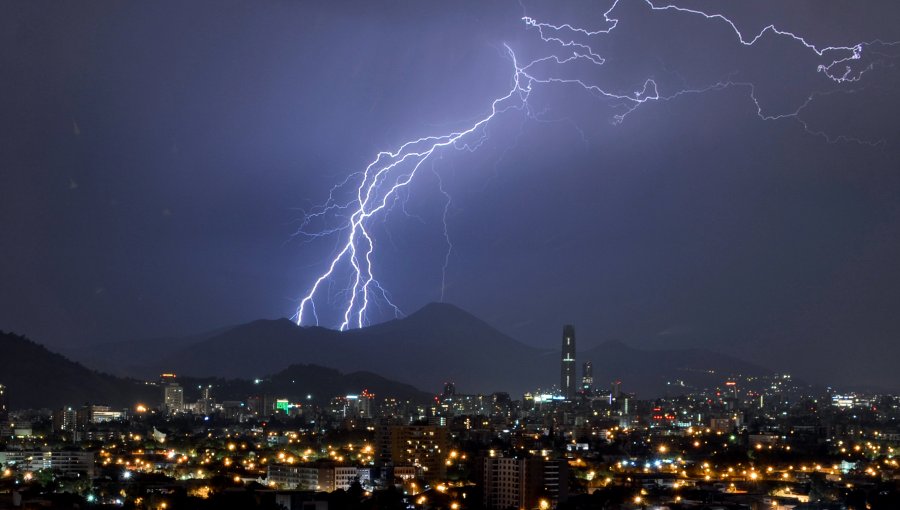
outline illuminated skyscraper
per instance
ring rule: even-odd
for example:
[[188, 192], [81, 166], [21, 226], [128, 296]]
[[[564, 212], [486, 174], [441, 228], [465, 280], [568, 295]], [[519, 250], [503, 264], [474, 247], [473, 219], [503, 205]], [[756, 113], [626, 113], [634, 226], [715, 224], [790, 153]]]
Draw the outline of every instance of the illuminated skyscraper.
[[6, 391], [6, 387], [0, 383], [0, 422], [6, 421], [8, 418], [7, 398]]
[[582, 390], [585, 394], [590, 395], [593, 391], [592, 361], [588, 361], [583, 364]]
[[575, 348], [575, 333], [574, 326], [570, 325], [565, 325], [563, 331], [561, 365], [561, 383], [560, 388], [563, 396], [568, 400], [573, 400], [576, 395], [576, 372], [575, 357], [576, 353]]
[[173, 382], [166, 385], [163, 390], [163, 407], [166, 413], [171, 414], [176, 414], [184, 411], [183, 388], [178, 384]]

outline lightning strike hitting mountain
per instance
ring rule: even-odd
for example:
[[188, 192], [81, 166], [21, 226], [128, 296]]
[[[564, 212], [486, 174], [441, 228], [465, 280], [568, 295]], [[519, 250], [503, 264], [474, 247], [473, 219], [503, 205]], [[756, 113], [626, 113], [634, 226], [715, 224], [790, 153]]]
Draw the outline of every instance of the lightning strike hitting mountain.
[[[880, 63], [896, 58], [900, 43], [875, 40], [847, 45], [816, 45], [803, 36], [771, 24], [752, 34], [743, 33], [735, 22], [724, 15], [644, 0], [630, 0], [645, 6], [653, 16], [665, 16], [675, 24], [687, 16], [727, 28], [733, 37], [725, 43], [753, 46], [768, 38], [778, 38], [814, 56], [820, 62], [810, 70], [838, 89], [809, 93], [804, 100], [785, 111], [771, 111], [759, 98], [756, 85], [752, 81], [719, 80], [697, 88], [681, 88], [666, 92], [657, 79], [646, 78], [631, 91], [614, 90], [601, 82], [572, 77], [565, 72], [572, 63], [597, 67], [600, 78], [607, 60], [595, 44], [613, 36], [620, 21], [615, 13], [620, 4], [629, 0], [616, 0], [603, 14], [603, 26], [587, 28], [568, 23], [552, 24], [526, 15], [522, 17], [523, 29], [531, 31], [539, 39], [545, 55], [525, 61], [519, 59], [515, 48], [504, 43], [503, 48], [509, 62], [510, 85], [502, 94], [486, 101], [485, 113], [463, 129], [412, 139], [393, 149], [379, 152], [363, 170], [352, 174], [332, 189], [326, 201], [306, 214], [296, 234], [311, 240], [335, 236], [340, 240], [322, 272], [314, 277], [299, 303], [294, 319], [299, 325], [320, 324], [316, 306], [334, 307], [340, 316], [339, 329], [358, 328], [370, 323], [368, 315], [373, 304], [386, 305], [394, 315], [402, 314], [376, 276], [378, 239], [370, 228], [374, 220], [381, 218], [399, 202], [428, 162], [452, 151], [478, 149], [488, 135], [487, 126], [501, 116], [514, 112], [535, 118], [528, 100], [537, 87], [569, 87], [584, 92], [585, 97], [609, 103], [615, 111], [610, 121], [621, 124], [636, 110], [650, 103], [677, 100], [680, 96], [702, 94], [732, 88], [745, 90], [760, 119], [765, 121], [794, 120], [805, 131], [830, 143], [842, 142], [876, 145], [881, 142], [815, 130], [803, 117], [804, 111], [818, 98], [843, 91], [854, 92], [852, 88]], [[452, 246], [446, 224], [450, 198], [435, 171], [445, 201], [443, 205], [444, 235], [448, 250], [444, 260], [442, 290]], [[322, 222], [330, 226], [319, 229], [312, 228]]]

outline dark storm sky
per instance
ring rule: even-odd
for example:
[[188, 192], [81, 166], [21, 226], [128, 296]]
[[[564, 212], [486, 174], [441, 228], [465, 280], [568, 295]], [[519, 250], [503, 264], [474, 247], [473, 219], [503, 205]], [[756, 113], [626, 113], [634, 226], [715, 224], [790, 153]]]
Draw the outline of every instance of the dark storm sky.
[[[492, 99], [508, 90], [513, 70], [501, 44], [532, 56], [540, 54], [536, 31], [525, 31], [518, 2], [63, 2], [6, 2], [0, 8], [0, 325], [52, 346], [185, 334], [264, 317], [289, 316], [336, 241], [308, 243], [291, 238], [302, 209], [326, 199], [329, 188], [376, 155], [411, 138], [457, 128], [485, 114]], [[453, 197], [448, 226], [453, 242], [445, 298], [531, 345], [556, 346], [562, 323], [576, 323], [580, 346], [614, 339], [640, 346], [709, 346], [822, 382], [900, 386], [894, 362], [900, 354], [900, 115], [896, 47], [882, 47], [861, 83], [836, 88], [814, 69], [822, 61], [784, 38], [767, 38], [751, 49], [740, 47], [727, 27], [670, 13], [651, 13], [637, 0], [621, 0], [615, 36], [595, 42], [609, 62], [599, 70], [570, 70], [621, 93], [636, 90], [647, 76], [656, 78], [664, 92], [731, 79], [756, 82], [758, 98], [773, 113], [792, 110], [814, 91], [852, 91], [825, 96], [805, 112], [812, 130], [885, 142], [877, 147], [824, 141], [791, 120], [762, 122], [743, 87], [644, 106], [620, 125], [611, 125], [612, 106], [574, 88], [546, 87], [535, 92], [533, 106], [544, 122], [511, 111], [492, 122], [487, 143], [476, 153], [445, 152], [433, 165]], [[406, 208], [417, 218], [392, 215], [379, 232], [388, 237], [377, 260], [383, 283], [406, 312], [438, 299], [444, 248], [439, 216], [444, 203], [430, 172], [413, 186]], [[900, 3], [809, 1], [693, 4], [732, 16], [741, 30], [755, 33], [769, 23], [807, 35], [816, 45], [849, 44], [873, 39], [900, 40]], [[549, 22], [600, 26], [608, 3], [526, 3], [529, 14]]]

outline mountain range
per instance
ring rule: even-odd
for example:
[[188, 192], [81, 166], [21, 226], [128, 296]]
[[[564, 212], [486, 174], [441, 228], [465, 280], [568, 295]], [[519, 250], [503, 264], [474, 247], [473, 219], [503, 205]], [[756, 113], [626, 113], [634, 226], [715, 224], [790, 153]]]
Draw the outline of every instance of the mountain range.
[[[161, 387], [137, 379], [112, 375], [92, 370], [19, 335], [0, 332], [0, 383], [7, 387], [8, 404], [11, 409], [77, 407], [88, 403], [108, 405], [118, 408], [130, 407], [140, 402], [155, 405], [161, 401]], [[178, 378], [185, 389], [186, 402], [194, 401], [199, 397], [198, 385], [214, 384], [214, 397], [218, 400], [243, 400], [250, 395], [274, 395], [298, 400], [308, 395], [314, 396], [314, 401], [322, 403], [333, 396], [344, 395], [367, 389], [376, 394], [391, 395], [403, 400], [423, 402], [432, 396], [409, 385], [390, 380], [372, 373], [363, 371], [345, 374], [334, 369], [312, 365], [291, 365], [260, 380], [197, 378]]]
[[[559, 382], [560, 351], [551, 349], [541, 349], [519, 342], [454, 305], [433, 303], [406, 317], [363, 328], [341, 332], [319, 327], [301, 327], [286, 319], [256, 321], [189, 337], [109, 344], [69, 351], [69, 355], [89, 366], [125, 376], [150, 379], [163, 372], [174, 372], [195, 377], [210, 377], [252, 379], [275, 373], [295, 364], [311, 364], [347, 372], [369, 371], [432, 393], [438, 393], [445, 382], [454, 382], [459, 392], [482, 393], [507, 391], [516, 398], [526, 391], [549, 390]], [[661, 395], [671, 389], [671, 383], [704, 388], [719, 383], [730, 374], [765, 375], [771, 371], [757, 365], [706, 349], [677, 349], [643, 350], [618, 342], [607, 342], [578, 352], [579, 372], [583, 361], [592, 361], [595, 384], [602, 389], [613, 380], [622, 380], [624, 390], [646, 397]]]
[[76, 406], [89, 402], [119, 406], [128, 406], [137, 401], [149, 401], [156, 393], [153, 388], [135, 379], [119, 377], [91, 370], [24, 337], [15, 334], [0, 332], [0, 384], [6, 385], [9, 408], [56, 408], [68, 405]]

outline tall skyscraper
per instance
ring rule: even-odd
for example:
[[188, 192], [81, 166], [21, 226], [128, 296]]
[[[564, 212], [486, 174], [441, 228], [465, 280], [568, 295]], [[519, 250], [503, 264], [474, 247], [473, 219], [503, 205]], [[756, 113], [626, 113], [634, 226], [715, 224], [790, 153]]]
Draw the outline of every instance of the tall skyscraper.
[[590, 395], [593, 391], [592, 361], [588, 361], [583, 364], [582, 391], [583, 393]]
[[0, 383], [0, 422], [5, 422], [8, 418], [8, 413], [7, 402], [6, 387]]
[[561, 365], [561, 391], [563, 396], [568, 400], [573, 400], [576, 395], [576, 370], [575, 359], [576, 355], [575, 346], [575, 333], [574, 326], [570, 325], [565, 325], [563, 331]]

